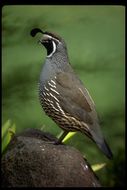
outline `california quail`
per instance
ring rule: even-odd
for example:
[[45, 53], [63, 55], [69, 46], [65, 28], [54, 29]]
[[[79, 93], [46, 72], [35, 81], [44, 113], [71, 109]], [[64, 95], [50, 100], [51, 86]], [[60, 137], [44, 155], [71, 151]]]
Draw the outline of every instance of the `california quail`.
[[47, 52], [47, 56], [41, 72], [39, 84], [39, 94], [40, 100], [42, 107], [48, 116], [52, 118], [58, 125], [60, 127], [64, 130], [64, 132], [59, 140], [61, 142], [68, 132], [73, 131], [79, 131], [87, 135], [90, 139], [94, 141], [106, 156], [110, 159], [112, 158], [112, 153], [101, 132], [97, 114], [95, 109], [95, 105], [89, 93], [73, 70], [70, 64], [68, 56], [67, 49], [65, 42], [61, 37], [53, 33], [48, 32], [44, 32], [37, 28], [36, 28], [31, 31], [31, 34], [33, 37], [39, 32], [43, 34], [43, 38], [39, 42], [46, 48]]

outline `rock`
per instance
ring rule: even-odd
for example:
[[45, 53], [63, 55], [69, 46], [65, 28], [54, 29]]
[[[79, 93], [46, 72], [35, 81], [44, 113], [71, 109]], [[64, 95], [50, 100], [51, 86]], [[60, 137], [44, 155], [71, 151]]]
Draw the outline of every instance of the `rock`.
[[35, 129], [31, 129], [26, 131], [21, 134], [14, 136], [10, 143], [6, 152], [2, 158], [2, 186], [5, 187], [100, 187], [100, 184], [98, 180], [87, 161], [83, 157], [79, 151], [72, 147], [64, 144], [54, 145], [53, 142], [57, 140], [55, 137], [48, 133], [45, 133], [39, 130]]

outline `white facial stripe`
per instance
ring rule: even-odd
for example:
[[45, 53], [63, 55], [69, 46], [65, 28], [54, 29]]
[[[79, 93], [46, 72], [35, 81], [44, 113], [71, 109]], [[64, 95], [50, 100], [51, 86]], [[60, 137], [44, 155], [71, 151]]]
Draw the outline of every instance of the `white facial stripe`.
[[47, 56], [48, 57], [50, 57], [55, 53], [56, 49], [56, 45], [54, 41], [52, 41], [53, 45], [53, 49], [52, 53]]

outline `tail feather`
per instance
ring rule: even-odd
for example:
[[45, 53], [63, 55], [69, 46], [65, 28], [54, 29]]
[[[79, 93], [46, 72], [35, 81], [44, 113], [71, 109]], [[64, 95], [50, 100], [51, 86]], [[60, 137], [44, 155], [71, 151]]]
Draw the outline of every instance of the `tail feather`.
[[114, 158], [113, 157], [113, 155], [110, 148], [109, 147], [106, 141], [105, 142], [105, 138], [104, 141], [100, 144], [99, 142], [98, 146], [105, 155], [110, 159]]
[[96, 143], [100, 150], [110, 159], [114, 158], [113, 157], [113, 155], [109, 146], [108, 145], [101, 132], [100, 127], [98, 124], [95, 124], [93, 129], [89, 129], [85, 127], [83, 128], [81, 128], [81, 132], [85, 133], [85, 135], [87, 135], [92, 141]]

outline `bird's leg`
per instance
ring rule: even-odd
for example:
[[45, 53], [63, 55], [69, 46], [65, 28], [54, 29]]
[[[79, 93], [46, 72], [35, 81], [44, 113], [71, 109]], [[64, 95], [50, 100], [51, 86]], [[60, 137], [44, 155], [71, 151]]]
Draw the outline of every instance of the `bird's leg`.
[[54, 143], [56, 145], [61, 144], [62, 141], [69, 132], [67, 131], [63, 131], [63, 132], [60, 136], [58, 140]]

